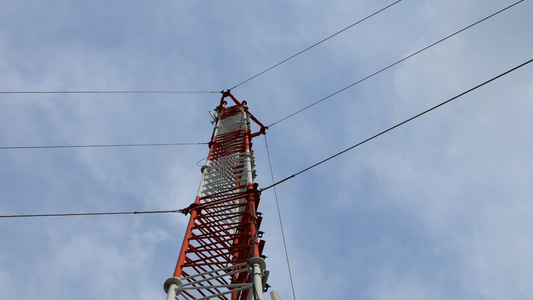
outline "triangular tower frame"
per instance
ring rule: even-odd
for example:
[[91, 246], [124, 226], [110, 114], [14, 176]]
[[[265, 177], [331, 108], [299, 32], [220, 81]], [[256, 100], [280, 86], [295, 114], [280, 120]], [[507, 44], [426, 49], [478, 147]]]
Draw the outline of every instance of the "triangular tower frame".
[[[215, 126], [209, 146], [209, 152], [206, 163], [202, 168], [202, 176], [195, 202], [189, 206], [190, 217], [173, 277], [169, 278], [164, 285], [168, 300], [181, 299], [229, 299], [234, 300], [263, 299], [262, 293], [265, 288], [268, 275], [262, 253], [265, 243], [261, 238], [262, 233], [259, 229], [262, 219], [257, 210], [260, 199], [258, 186], [254, 181], [255, 175], [252, 139], [266, 131], [266, 127], [248, 111], [246, 101], [240, 102], [227, 90], [222, 95], [215, 119]], [[251, 132], [251, 121], [260, 127], [258, 132]], [[230, 100], [233, 105], [228, 106], [226, 99]]]

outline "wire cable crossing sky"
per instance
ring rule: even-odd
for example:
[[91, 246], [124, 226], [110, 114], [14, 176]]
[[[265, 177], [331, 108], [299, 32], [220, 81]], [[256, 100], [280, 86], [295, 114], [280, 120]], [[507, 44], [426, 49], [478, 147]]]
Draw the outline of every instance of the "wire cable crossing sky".
[[491, 82], [528, 64], [532, 62], [532, 59], [494, 77], [445, 101], [401, 122], [397, 124], [350, 147], [333, 155], [310, 166], [296, 173], [274, 183], [260, 190], [264, 191], [276, 186], [277, 185], [295, 177], [316, 167], [332, 159], [337, 157], [342, 154], [376, 138], [397, 128], [427, 113], [436, 109], [473, 91]]
[[148, 147], [171, 146], [183, 146], [202, 145], [206, 145], [209, 143], [140, 143], [136, 144], [99, 144], [77, 145], [52, 145], [44, 146], [46, 145], [40, 146], [4, 146], [0, 147], [0, 150], [11, 150], [34, 149], [49, 149], [72, 148], [100, 148], [123, 147]]
[[7, 215], [0, 215], [0, 218], [27, 218], [50, 217], [62, 217], [85, 216], [105, 216], [128, 215], [154, 214], [173, 213], [180, 213], [185, 214], [187, 211], [187, 209], [181, 209], [177, 210], [141, 211], [133, 211], [111, 212], [99, 212], [77, 213], [64, 213], [42, 214], [29, 214]]
[[418, 54], [452, 37], [457, 35], [462, 32], [474, 26], [483, 22], [492, 17], [497, 15], [502, 12], [518, 4], [524, 0], [521, 0], [512, 4], [469, 25], [439, 40], [410, 54], [403, 58], [373, 73], [343, 88], [306, 106], [287, 116], [267, 126], [269, 127], [273, 126], [302, 112], [312, 107], [317, 104], [326, 100], [356, 85], [395, 66], [400, 63], [405, 61]]
[[[279, 222], [281, 233], [285, 255], [290, 282], [293, 299], [296, 299], [296, 294], [294, 285], [294, 281], [292, 275], [291, 267], [288, 250], [286, 241], [281, 212], [279, 201], [275, 185], [274, 187], [274, 195]], [[274, 173], [272, 167], [266, 134], [264, 136], [265, 143], [265, 147], [268, 160], [270, 172], [272, 183], [274, 185], [275, 183]]]
[[387, 9], [400, 2], [401, 0], [392, 3], [377, 11], [358, 21], [344, 28], [329, 36], [310, 46], [291, 56], [272, 66], [259, 73], [240, 83], [231, 88], [231, 90], [235, 89], [240, 86], [262, 75], [267, 72], [288, 61], [305, 52], [326, 41], [360, 23], [370, 18]]
[[164, 90], [158, 91], [147, 91], [149, 90], [143, 91], [114, 91], [110, 90], [108, 91], [0, 91], [0, 94], [205, 94], [220, 93], [220, 91], [162, 91]]

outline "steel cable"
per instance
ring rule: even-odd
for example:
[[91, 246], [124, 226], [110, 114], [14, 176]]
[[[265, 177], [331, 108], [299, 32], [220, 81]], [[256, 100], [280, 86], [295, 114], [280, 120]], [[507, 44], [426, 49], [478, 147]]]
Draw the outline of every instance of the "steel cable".
[[260, 190], [263, 191], [269, 189], [275, 186], [299, 175], [346, 152], [374, 139], [415, 119], [450, 102], [481, 87], [530, 63], [533, 61], [533, 59], [528, 61], [517, 66], [478, 85], [455, 96], [418, 114], [403, 121], [391, 127], [352, 146], [329, 157], [302, 170], [273, 184]]
[[10, 150], [31, 149], [48, 149], [71, 148], [95, 148], [118, 147], [138, 147], [161, 146], [178, 146], [201, 145], [206, 145], [209, 143], [147, 143], [143, 144], [110, 144], [88, 145], [62, 145], [40, 146], [4, 146], [0, 147], [0, 150]]
[[216, 93], [220, 93], [220, 91], [0, 91], [0, 94], [199, 94]]
[[63, 213], [41, 214], [28, 214], [6, 215], [0, 215], [0, 218], [24, 218], [45, 217], [57, 217], [80, 216], [92, 216], [115, 215], [124, 215], [147, 214], [151, 214], [174, 213], [179, 213], [186, 214], [188, 211], [188, 209], [180, 209], [178, 210], [170, 210], [148, 211], [137, 211], [115, 212], [103, 212], [81, 213]]
[[396, 65], [444, 41], [474, 26], [504, 11], [524, 1], [525, 0], [521, 0], [514, 3], [478, 21], [435, 42], [405, 57], [375, 72], [345, 87], [325, 97], [320, 99], [305, 107], [267, 126], [267, 127], [271, 127], [302, 112], [321, 102], [326, 100], [356, 85]]
[[[295, 289], [292, 275], [288, 252], [286, 240], [284, 230], [281, 213], [279, 203], [277, 192], [276, 188], [274, 186], [274, 193], [278, 216], [282, 238], [286, 259], [288, 270], [291, 285], [293, 297], [294, 300], [296, 300]], [[266, 150], [269, 164], [272, 182], [274, 184], [275, 182], [272, 165], [267, 139], [266, 135], [264, 135]]]
[[339, 34], [360, 23], [383, 11], [396, 4], [402, 0], [399, 0], [377, 11], [358, 21], [350, 25], [335, 33], [320, 41], [291, 56], [272, 66], [259, 73], [240, 83], [231, 88], [230, 91], [252, 80], [269, 71], [290, 60], [301, 54], [322, 43]]

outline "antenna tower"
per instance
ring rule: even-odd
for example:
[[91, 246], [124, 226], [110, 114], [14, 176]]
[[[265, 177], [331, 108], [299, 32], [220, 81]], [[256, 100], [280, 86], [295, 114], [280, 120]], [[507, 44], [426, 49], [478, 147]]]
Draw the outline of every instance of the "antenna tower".
[[[209, 146], [209, 152], [206, 163], [202, 168], [202, 176], [195, 202], [188, 207], [190, 217], [173, 277], [166, 280], [164, 287], [168, 300], [181, 299], [201, 299], [262, 300], [269, 271], [265, 269], [266, 265], [262, 256], [265, 241], [260, 240], [262, 233], [259, 229], [262, 219], [257, 210], [260, 199], [255, 179], [254, 160], [252, 148], [252, 138], [265, 133], [265, 127], [249, 112], [245, 101], [240, 102], [227, 90], [222, 96], [216, 115], [212, 114], [215, 126]], [[251, 133], [251, 121], [259, 127], [259, 131]], [[226, 99], [233, 103], [229, 107]]]

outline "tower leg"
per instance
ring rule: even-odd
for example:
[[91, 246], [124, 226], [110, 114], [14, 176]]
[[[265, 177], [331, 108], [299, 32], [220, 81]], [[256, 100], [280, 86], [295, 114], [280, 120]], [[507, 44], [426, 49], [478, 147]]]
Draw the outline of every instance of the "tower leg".
[[179, 293], [177, 291], [178, 287], [182, 285], [182, 283], [180, 279], [175, 277], [171, 277], [166, 280], [164, 284], [164, 289], [167, 294], [166, 300], [175, 300], [175, 298], [181, 293], [181, 289]]
[[266, 267], [265, 261], [260, 257], [253, 257], [248, 260], [248, 264], [252, 267], [250, 271], [252, 276], [253, 288], [252, 292], [253, 298], [251, 299], [258, 300], [263, 300], [263, 291], [264, 285], [263, 281], [264, 271]]
[[177, 286], [175, 284], [171, 284], [168, 291], [167, 295], [166, 300], [175, 300], [176, 296], [176, 290]]
[[276, 291], [271, 291], [270, 294], [272, 300], [281, 300], [281, 299], [277, 293]]

